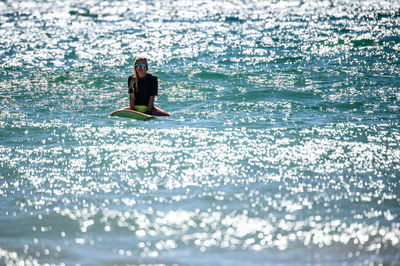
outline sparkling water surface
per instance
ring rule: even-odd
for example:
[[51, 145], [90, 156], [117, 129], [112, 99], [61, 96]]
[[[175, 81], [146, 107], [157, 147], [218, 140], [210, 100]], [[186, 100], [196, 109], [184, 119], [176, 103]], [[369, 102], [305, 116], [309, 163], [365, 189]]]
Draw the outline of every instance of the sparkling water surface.
[[[11, 265], [135, 265], [139, 264], [176, 265], [400, 265], [400, 130], [399, 125], [400, 87], [400, 1], [349, 1], [341, 0], [319, 1], [241, 1], [237, 0], [119, 1], [5, 1], [0, 3], [0, 264]], [[108, 116], [113, 111], [128, 105], [127, 78], [133, 71], [133, 61], [138, 54], [149, 57], [150, 72], [159, 77], [159, 93], [155, 104], [172, 115], [149, 121], [140, 121]]]

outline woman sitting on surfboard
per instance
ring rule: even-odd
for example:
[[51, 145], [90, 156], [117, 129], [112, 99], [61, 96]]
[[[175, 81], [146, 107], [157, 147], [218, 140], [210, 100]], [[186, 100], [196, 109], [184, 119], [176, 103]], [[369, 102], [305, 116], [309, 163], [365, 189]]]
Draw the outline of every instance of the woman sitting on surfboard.
[[169, 114], [161, 109], [154, 106], [154, 102], [155, 98], [158, 94], [158, 80], [157, 76], [147, 73], [148, 67], [147, 59], [143, 57], [139, 57], [135, 59], [134, 68], [134, 74], [128, 77], [128, 86], [129, 100], [130, 106], [123, 109], [138, 111], [143, 112], [150, 115], [159, 116], [169, 116]]

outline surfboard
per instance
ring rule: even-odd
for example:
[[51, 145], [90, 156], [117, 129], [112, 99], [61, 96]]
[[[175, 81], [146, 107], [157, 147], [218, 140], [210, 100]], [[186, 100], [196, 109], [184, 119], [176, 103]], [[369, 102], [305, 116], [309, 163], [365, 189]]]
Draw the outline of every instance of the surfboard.
[[148, 120], [154, 118], [154, 116], [150, 115], [140, 112], [132, 110], [120, 109], [122, 110], [118, 110], [111, 113], [110, 116], [114, 116], [128, 118], [142, 120]]

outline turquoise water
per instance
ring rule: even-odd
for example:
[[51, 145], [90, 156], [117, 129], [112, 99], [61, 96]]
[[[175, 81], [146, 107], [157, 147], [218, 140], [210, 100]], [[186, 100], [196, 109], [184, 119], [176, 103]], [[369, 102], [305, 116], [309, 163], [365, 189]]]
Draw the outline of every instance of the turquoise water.
[[[172, 265], [357, 265], [400, 265], [400, 146], [399, 110], [400, 101], [400, 3], [396, 1], [241, 1], [237, 0], [215, 1], [124, 1], [0, 1], [0, 8], [0, 210], [0, 264], [131, 265], [143, 264]], [[127, 78], [132, 74], [134, 57], [145, 54], [149, 58], [150, 72], [159, 76], [159, 94], [155, 104], [172, 115], [149, 121], [139, 121], [108, 116], [113, 111], [128, 105]]]

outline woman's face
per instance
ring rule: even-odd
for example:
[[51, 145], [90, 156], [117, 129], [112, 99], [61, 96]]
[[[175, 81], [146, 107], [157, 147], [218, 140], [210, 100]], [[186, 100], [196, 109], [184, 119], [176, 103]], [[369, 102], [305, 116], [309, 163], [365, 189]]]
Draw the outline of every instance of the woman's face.
[[147, 65], [147, 64], [145, 60], [138, 60], [136, 63], [135, 67], [136, 69], [137, 74], [139, 78], [144, 78], [146, 74], [147, 70], [146, 71]]

